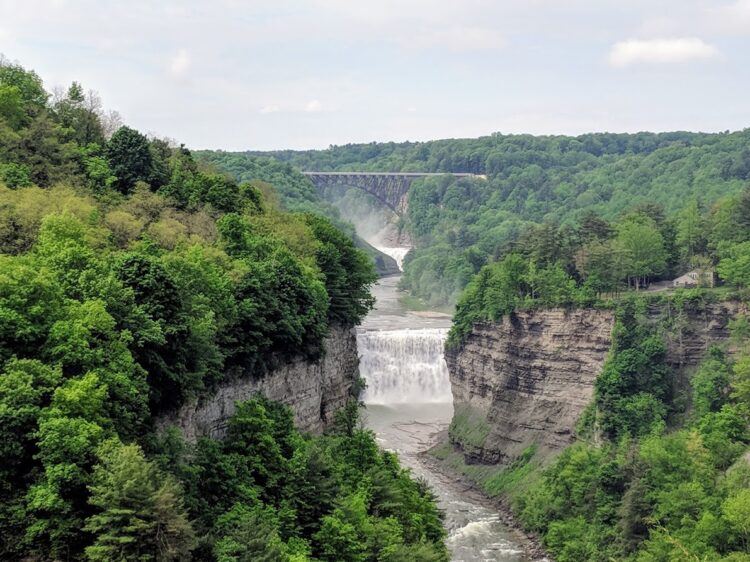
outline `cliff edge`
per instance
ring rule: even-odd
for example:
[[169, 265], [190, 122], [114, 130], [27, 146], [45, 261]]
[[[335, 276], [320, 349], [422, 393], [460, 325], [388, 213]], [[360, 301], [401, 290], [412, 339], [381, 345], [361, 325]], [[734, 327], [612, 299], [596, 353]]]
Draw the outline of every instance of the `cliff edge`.
[[[595, 382], [605, 362], [611, 345], [615, 316], [612, 310], [588, 309], [518, 311], [497, 322], [475, 323], [470, 333], [458, 347], [445, 351], [451, 381], [455, 411], [450, 430], [450, 441], [463, 455], [467, 464], [509, 464], [532, 445], [541, 455], [560, 451], [573, 442], [576, 423], [593, 398]], [[729, 322], [744, 306], [737, 302], [728, 301], [678, 309], [667, 301], [650, 305], [645, 314], [647, 321], [659, 326], [667, 349], [666, 362], [673, 369], [675, 384], [684, 387], [692, 369], [699, 363], [710, 346], [729, 340]]]
[[295, 358], [266, 374], [261, 378], [245, 377], [231, 378], [219, 385], [214, 393], [186, 403], [182, 407], [157, 421], [159, 427], [177, 426], [188, 441], [193, 442], [202, 436], [220, 438], [224, 436], [229, 418], [233, 415], [236, 403], [259, 393], [272, 400], [288, 405], [293, 410], [296, 426], [303, 432], [319, 433], [332, 422], [334, 413], [345, 405], [359, 376], [359, 362], [355, 329], [333, 326], [325, 342], [325, 355], [317, 361], [311, 362], [301, 358]]

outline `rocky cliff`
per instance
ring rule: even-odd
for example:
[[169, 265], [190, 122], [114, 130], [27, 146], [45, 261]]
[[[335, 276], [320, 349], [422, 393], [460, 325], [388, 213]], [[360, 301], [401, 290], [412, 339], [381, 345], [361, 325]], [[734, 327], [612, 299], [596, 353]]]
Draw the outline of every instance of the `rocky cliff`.
[[[576, 422], [593, 397], [594, 383], [601, 370], [610, 347], [615, 314], [609, 310], [552, 310], [520, 311], [495, 323], [478, 323], [460, 347], [445, 352], [453, 390], [455, 412], [450, 434], [452, 443], [461, 450], [468, 463], [504, 464], [512, 461], [533, 443], [541, 453], [559, 451], [571, 443]], [[711, 303], [693, 309], [684, 307], [679, 311], [669, 303], [653, 304], [647, 311], [647, 319], [659, 327], [667, 347], [667, 360], [683, 383], [690, 369], [699, 363], [709, 346], [729, 338], [728, 322], [740, 309], [738, 302]]]
[[670, 304], [651, 304], [648, 309], [648, 319], [658, 327], [667, 348], [666, 362], [680, 374], [690, 374], [690, 368], [701, 362], [705, 353], [711, 345], [726, 342], [730, 338], [729, 323], [737, 314], [747, 314], [747, 306], [738, 301], [725, 301], [696, 306], [684, 306], [681, 310]]
[[467, 462], [492, 464], [512, 461], [532, 443], [547, 449], [560, 449], [570, 443], [574, 423], [593, 396], [593, 384], [605, 360], [610, 344], [614, 317], [611, 311], [568, 311], [557, 309], [544, 311], [520, 311], [495, 323], [478, 323], [460, 348], [447, 351], [446, 356], [453, 391], [455, 415], [451, 430], [451, 438], [454, 444], [463, 450]]
[[186, 404], [176, 412], [159, 420], [156, 425], [163, 427], [174, 425], [179, 427], [186, 439], [193, 442], [200, 436], [223, 437], [226, 430], [228, 420], [234, 412], [236, 402], [248, 399], [255, 394], [261, 393], [268, 398], [288, 405], [293, 410], [297, 427], [302, 431], [319, 432], [332, 422], [334, 413], [346, 403], [359, 376], [356, 337], [354, 329], [333, 327], [325, 342], [326, 353], [319, 361], [311, 362], [298, 358], [292, 360], [260, 378], [247, 377], [231, 379], [221, 384], [213, 394]]

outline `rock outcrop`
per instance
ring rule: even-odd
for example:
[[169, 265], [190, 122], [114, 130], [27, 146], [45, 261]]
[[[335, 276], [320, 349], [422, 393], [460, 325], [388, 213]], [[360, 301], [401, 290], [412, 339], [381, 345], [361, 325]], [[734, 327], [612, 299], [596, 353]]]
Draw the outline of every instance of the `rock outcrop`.
[[[594, 384], [605, 362], [611, 343], [614, 314], [611, 310], [553, 310], [519, 311], [495, 323], [477, 323], [462, 345], [446, 352], [454, 399], [455, 412], [450, 434], [454, 446], [461, 450], [469, 463], [504, 464], [511, 462], [533, 443], [542, 454], [561, 450], [573, 441], [575, 425], [583, 411], [593, 398]], [[655, 303], [648, 308], [647, 317], [662, 335], [667, 347], [667, 362], [674, 370], [676, 387], [684, 387], [690, 374], [711, 345], [726, 341], [729, 337], [729, 320], [746, 307], [731, 301], [678, 309], [668, 302]]]
[[270, 399], [286, 404], [293, 410], [297, 427], [304, 432], [319, 432], [332, 422], [334, 413], [346, 403], [359, 376], [357, 347], [355, 330], [350, 328], [333, 327], [325, 341], [325, 355], [314, 363], [301, 358], [294, 358], [260, 378], [245, 377], [231, 378], [219, 386], [214, 393], [183, 405], [179, 410], [157, 421], [158, 427], [177, 426], [188, 441], [193, 442], [200, 436], [223, 437], [226, 431], [228, 421], [234, 412], [236, 402], [246, 400], [259, 393]]
[[673, 305], [662, 304], [649, 306], [648, 315], [651, 321], [662, 327], [660, 331], [667, 348], [666, 362], [679, 371], [684, 371], [700, 363], [709, 346], [727, 341], [730, 336], [729, 321], [741, 313], [747, 313], [747, 306], [738, 301], [723, 301], [725, 302], [708, 303], [698, 307], [687, 307], [681, 312], [677, 311]]
[[[610, 346], [614, 315], [608, 310], [569, 310], [555, 309], [543, 311], [520, 311], [495, 323], [478, 323], [459, 348], [447, 351], [446, 358], [450, 374], [456, 415], [451, 433], [453, 443], [463, 450], [467, 462], [493, 464], [510, 462], [533, 443], [543, 449], [558, 450], [570, 444], [575, 422], [592, 398], [594, 382], [603, 365]], [[480, 432], [464, 431], [458, 426], [464, 423], [473, 425], [486, 424]], [[460, 439], [461, 435], [479, 434], [479, 439]]]

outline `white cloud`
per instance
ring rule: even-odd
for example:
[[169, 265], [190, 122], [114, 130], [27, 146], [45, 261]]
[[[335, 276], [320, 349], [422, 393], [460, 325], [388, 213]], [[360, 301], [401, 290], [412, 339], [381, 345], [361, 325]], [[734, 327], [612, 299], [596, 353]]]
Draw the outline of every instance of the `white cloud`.
[[267, 105], [262, 107], [259, 111], [259, 113], [263, 114], [267, 114], [279, 112], [281, 108], [277, 105], [272, 105], [274, 104], [270, 105]]
[[[486, 0], [465, 0], [461, 2], [438, 2], [434, 0], [381, 0], [377, 2], [360, 2], [348, 0], [311, 0], [320, 8], [321, 20], [340, 28], [336, 33], [348, 35], [355, 41], [370, 41], [396, 44], [401, 47], [409, 48], [452, 51], [457, 53], [498, 49], [505, 46], [506, 42], [502, 27], [503, 18], [498, 9]], [[485, 15], [477, 25], [476, 13]]]
[[169, 66], [169, 73], [176, 78], [180, 78], [185, 76], [190, 68], [191, 64], [191, 59], [188, 53], [185, 49], [180, 49], [177, 53], [171, 60]]
[[743, 20], [746, 23], [750, 23], [750, 0], [738, 0], [728, 7], [727, 11], [732, 15]]
[[322, 111], [322, 105], [320, 101], [316, 99], [308, 102], [305, 107], [305, 111], [308, 112], [318, 112]]
[[693, 61], [703, 61], [715, 58], [719, 55], [718, 49], [698, 38], [688, 37], [687, 38], [653, 39], [644, 40], [632, 39], [616, 43], [612, 48], [609, 54], [609, 63], [615, 67], [624, 67], [636, 64], [666, 64], [681, 63]]

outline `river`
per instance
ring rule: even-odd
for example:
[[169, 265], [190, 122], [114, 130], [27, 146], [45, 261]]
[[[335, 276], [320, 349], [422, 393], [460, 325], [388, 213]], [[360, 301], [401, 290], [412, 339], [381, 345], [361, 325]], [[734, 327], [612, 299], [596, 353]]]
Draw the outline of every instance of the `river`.
[[444, 511], [448, 535], [447, 544], [455, 562], [493, 561], [518, 562], [527, 560], [515, 534], [504, 525], [491, 503], [456, 479], [434, 471], [420, 460], [420, 454], [438, 442], [440, 433], [445, 434], [453, 412], [449, 378], [443, 355], [443, 344], [451, 322], [450, 315], [408, 311], [400, 305], [397, 288], [399, 276], [380, 279], [373, 292], [377, 300], [374, 309], [358, 329], [358, 345], [361, 358], [360, 370], [368, 385], [363, 398], [366, 405], [364, 418], [383, 447], [397, 453], [403, 465], [428, 481], [438, 498], [440, 508]]

